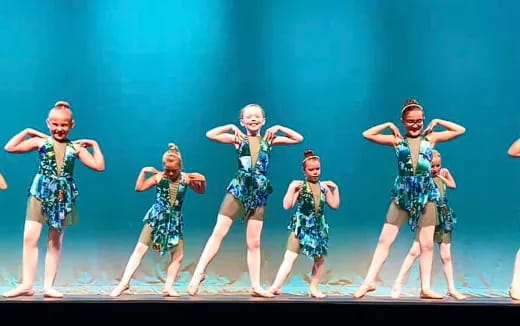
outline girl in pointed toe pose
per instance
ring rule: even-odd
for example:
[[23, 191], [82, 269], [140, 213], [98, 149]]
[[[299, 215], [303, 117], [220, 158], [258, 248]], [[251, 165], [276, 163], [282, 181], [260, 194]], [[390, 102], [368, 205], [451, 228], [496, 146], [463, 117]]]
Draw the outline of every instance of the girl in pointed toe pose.
[[200, 283], [205, 279], [204, 273], [207, 267], [217, 253], [223, 240], [235, 219], [242, 217], [247, 221], [247, 260], [252, 290], [251, 296], [272, 297], [271, 293], [263, 289], [260, 284], [260, 241], [263, 222], [268, 196], [272, 193], [272, 186], [267, 176], [272, 148], [276, 146], [288, 145], [300, 143], [303, 139], [300, 134], [286, 127], [276, 125], [266, 130], [265, 136], [261, 136], [261, 130], [265, 123], [265, 113], [262, 107], [256, 104], [251, 104], [244, 107], [240, 113], [240, 122], [246, 131], [246, 135], [236, 126], [232, 124], [218, 127], [207, 132], [207, 137], [216, 142], [233, 145], [237, 151], [238, 161], [238, 171], [227, 187], [227, 192], [221, 205], [213, 232], [205, 246], [188, 287], [188, 294], [193, 295], [197, 294]]
[[[406, 130], [405, 138], [401, 136], [398, 128], [391, 122], [384, 123], [366, 130], [362, 135], [367, 139], [378, 144], [393, 147], [397, 158], [398, 175], [395, 180], [390, 203], [385, 222], [367, 274], [362, 284], [353, 294], [356, 299], [364, 296], [370, 291], [375, 290], [375, 279], [386, 259], [390, 249], [402, 225], [407, 222], [414, 232], [417, 228], [420, 252], [421, 298], [439, 299], [443, 296], [431, 290], [430, 284], [433, 250], [433, 241], [436, 222], [435, 204], [439, 201], [440, 195], [431, 175], [431, 162], [433, 155], [433, 148], [436, 144], [451, 140], [463, 134], [465, 130], [462, 126], [445, 120], [433, 119], [423, 132], [423, 127], [425, 116], [422, 106], [414, 99], [409, 99], [401, 110], [401, 120]], [[437, 132], [433, 131], [436, 126], [445, 127], [445, 131]], [[383, 134], [384, 129], [390, 129], [392, 134]]]
[[303, 164], [302, 162], [305, 181], [297, 180], [291, 182], [284, 198], [283, 205], [285, 209], [292, 209], [296, 204], [297, 208], [288, 227], [290, 232], [283, 261], [280, 267], [270, 291], [274, 294], [279, 294], [281, 287], [292, 269], [300, 252], [314, 260], [309, 295], [315, 298], [323, 298], [327, 295], [317, 289], [324, 271], [325, 258], [328, 252], [329, 229], [324, 213], [325, 203], [334, 210], [338, 209], [340, 202], [339, 188], [333, 181], [320, 181], [321, 169], [320, 158], [311, 149], [304, 152]]
[[[456, 221], [456, 217], [454, 212], [449, 205], [446, 193], [446, 188], [455, 189], [456, 185], [455, 180], [449, 170], [441, 167], [441, 156], [439, 152], [434, 149], [432, 161], [432, 174], [433, 180], [440, 194], [440, 201], [436, 204], [437, 220], [434, 236], [434, 241], [439, 244], [441, 260], [442, 260], [444, 273], [448, 284], [448, 295], [458, 300], [462, 300], [467, 297], [455, 288], [453, 273], [453, 267], [451, 250], [452, 238], [452, 231]], [[406, 275], [415, 261], [421, 255], [419, 242], [415, 239], [408, 254], [405, 259], [393, 286], [391, 293], [392, 298], [398, 298]]]
[[[144, 225], [137, 244], [129, 260], [121, 280], [117, 287], [109, 295], [116, 298], [129, 288], [130, 279], [136, 271], [149, 248], [153, 248], [162, 255], [170, 252], [171, 260], [167, 270], [167, 278], [162, 292], [163, 296], [180, 296], [173, 286], [183, 258], [184, 245], [183, 234], [183, 217], [181, 212], [187, 188], [191, 189], [200, 194], [205, 192], [206, 184], [205, 177], [198, 173], [188, 173], [182, 172], [182, 159], [178, 147], [174, 144], [169, 144], [169, 150], [163, 154], [163, 171], [159, 171], [152, 167], [145, 167], [141, 171], [136, 182], [135, 190], [141, 192], [156, 187], [156, 198], [155, 202], [144, 217]], [[150, 178], [146, 178], [146, 174], [151, 174]]]
[[[30, 187], [24, 232], [23, 249], [23, 271], [22, 282], [18, 287], [3, 294], [6, 297], [29, 296], [34, 294], [33, 286], [35, 281], [38, 258], [38, 243], [44, 223], [49, 226], [48, 244], [45, 262], [44, 283], [44, 297], [60, 298], [64, 295], [53, 288], [61, 255], [64, 232], [66, 227], [77, 223], [76, 201], [78, 193], [73, 176], [73, 169], [77, 158], [86, 166], [94, 171], [104, 171], [105, 163], [100, 147], [96, 141], [87, 139], [71, 141], [68, 137], [75, 123], [69, 103], [60, 100], [49, 112], [47, 123], [51, 136], [32, 129], [26, 129], [13, 137], [5, 146], [6, 151], [13, 153], [23, 153], [38, 151], [40, 159], [39, 169]], [[88, 152], [87, 148], [92, 148], [93, 153]]]

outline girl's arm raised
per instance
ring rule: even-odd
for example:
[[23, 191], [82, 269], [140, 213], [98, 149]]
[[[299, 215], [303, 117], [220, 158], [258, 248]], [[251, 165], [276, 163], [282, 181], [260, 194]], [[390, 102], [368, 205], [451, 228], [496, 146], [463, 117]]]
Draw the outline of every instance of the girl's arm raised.
[[335, 210], [339, 208], [340, 200], [339, 189], [337, 185], [333, 182], [331, 181], [325, 181], [320, 183], [322, 183], [322, 185], [326, 186], [328, 190], [326, 193], [326, 202], [329, 207]]
[[[362, 133], [363, 137], [377, 144], [395, 147], [403, 138], [400, 133], [398, 128], [391, 122], [387, 122], [382, 124], [372, 127], [366, 130]], [[389, 129], [392, 131], [392, 135], [386, 134], [381, 134], [385, 129]]]
[[296, 181], [292, 181], [288, 188], [283, 200], [283, 208], [287, 210], [292, 209], [294, 206], [298, 198], [300, 192], [303, 186], [303, 182], [302, 181], [294, 180]]
[[[157, 184], [160, 178], [160, 172], [154, 168], [152, 167], [144, 167], [140, 172], [136, 181], [135, 190], [137, 192], [142, 192], [148, 190]], [[153, 174], [152, 176], [147, 179], [146, 178], [146, 173], [150, 173]]]
[[[280, 145], [291, 145], [301, 143], [303, 140], [303, 136], [297, 132], [289, 128], [280, 125], [276, 125], [267, 129], [264, 138], [266, 141], [270, 142], [271, 146]], [[276, 133], [280, 132], [284, 134], [284, 136], [277, 136]]]
[[[18, 153], [18, 154], [30, 152], [36, 150], [41, 147], [43, 143], [48, 136], [40, 132], [30, 128], [27, 128], [11, 138], [5, 146], [5, 151], [12, 153]], [[27, 137], [32, 137], [26, 140], [25, 138]]]
[[[438, 119], [433, 119], [428, 126], [424, 131], [424, 135], [427, 136], [430, 141], [432, 146], [438, 143], [446, 142], [460, 136], [465, 133], [465, 128], [455, 123], [449, 121]], [[433, 130], [437, 126], [441, 126], [448, 130], [440, 132], [433, 132]]]
[[206, 136], [209, 139], [220, 143], [229, 144], [238, 144], [242, 140], [246, 138], [246, 137], [238, 127], [232, 124], [228, 124], [223, 126], [217, 127], [207, 131]]
[[512, 156], [513, 157], [520, 157], [520, 138], [514, 142], [511, 146], [508, 151], [508, 155]]
[[[89, 168], [99, 172], [104, 171], [105, 167], [105, 163], [103, 155], [99, 146], [97, 142], [93, 140], [85, 139], [75, 141], [77, 152], [78, 150], [78, 157], [83, 164]], [[86, 149], [92, 146], [93, 154], [92, 154]]]
[[453, 189], [457, 188], [456, 187], [456, 183], [455, 180], [451, 174], [448, 169], [444, 168], [440, 170], [439, 176], [444, 183], [445, 183], [446, 187]]
[[187, 173], [186, 172], [185, 177], [186, 182], [191, 189], [197, 193], [202, 194], [206, 191], [206, 179], [202, 174], [198, 173]]

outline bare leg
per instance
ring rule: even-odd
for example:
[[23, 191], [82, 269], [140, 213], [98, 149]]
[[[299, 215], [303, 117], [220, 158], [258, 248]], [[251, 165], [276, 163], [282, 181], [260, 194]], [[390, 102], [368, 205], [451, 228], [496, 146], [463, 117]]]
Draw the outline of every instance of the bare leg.
[[453, 297], [458, 300], [466, 299], [466, 296], [456, 290], [454, 282], [453, 272], [453, 268], [451, 252], [451, 243], [440, 243], [440, 251], [441, 259], [443, 263], [443, 268], [444, 272], [448, 285], [448, 295]]
[[395, 281], [391, 291], [391, 297], [395, 299], [399, 298], [401, 291], [402, 285], [404, 285], [404, 279], [413, 265], [416, 260], [420, 255], [421, 251], [420, 250], [420, 246], [418, 241], [414, 240], [412, 246], [402, 265], [398, 275]]
[[61, 256], [63, 240], [65, 229], [64, 227], [61, 232], [57, 231], [57, 230], [50, 227], [48, 237], [48, 243], [46, 257], [45, 261], [44, 284], [44, 296], [46, 297], [59, 298], [63, 297], [63, 294], [53, 288]]
[[511, 285], [510, 294], [511, 298], [516, 300], [520, 300], [520, 248], [517, 252], [515, 261], [514, 268], [513, 276]]
[[171, 257], [171, 261], [168, 267], [167, 273], [167, 277], [164, 288], [162, 292], [164, 296], [176, 297], [180, 296], [173, 286], [177, 276], [177, 274], [181, 265], [183, 257], [183, 249], [179, 249], [172, 253]]
[[34, 294], [33, 286], [35, 281], [38, 261], [38, 242], [43, 225], [41, 223], [27, 220], [24, 227], [23, 252], [23, 264], [22, 268], [23, 270], [22, 283], [14, 289], [3, 293], [3, 297], [10, 298], [20, 296], [30, 296]]
[[315, 259], [312, 272], [311, 282], [310, 289], [310, 293], [311, 297], [319, 298], [323, 298], [327, 296], [326, 295], [320, 291], [318, 290], [318, 286], [321, 281], [323, 275], [325, 263], [325, 259], [324, 257], [320, 257]]
[[215, 226], [212, 234], [208, 240], [204, 248], [198, 263], [195, 269], [194, 274], [188, 286], [188, 295], [196, 295], [200, 284], [203, 280], [205, 271], [210, 262], [213, 260], [217, 253], [224, 238], [227, 234], [233, 222], [231, 218], [227, 216], [219, 214], [217, 218], [217, 222]]
[[278, 271], [274, 282], [268, 292], [275, 294], [279, 294], [281, 288], [283, 284], [286, 280], [292, 269], [298, 257], [298, 253], [288, 250], [286, 250], [283, 261]]
[[251, 294], [254, 296], [267, 297], [273, 297], [273, 294], [263, 289], [260, 284], [261, 253], [260, 245], [261, 239], [261, 233], [263, 225], [263, 221], [259, 220], [252, 219], [248, 219], [247, 224], [246, 238], [247, 246], [247, 258], [250, 280], [251, 280], [252, 290]]
[[142, 243], [138, 242], [128, 262], [120, 282], [114, 289], [110, 294], [111, 297], [117, 297], [121, 295], [125, 291], [129, 289], [129, 284], [132, 277], [137, 269], [141, 263], [144, 256], [149, 248], [149, 247]]
[[419, 227], [419, 241], [421, 252], [419, 259], [420, 266], [421, 288], [421, 298], [430, 299], [442, 299], [443, 296], [431, 290], [431, 274], [433, 258], [433, 239], [434, 235], [435, 225], [431, 225], [429, 226]]
[[362, 284], [359, 288], [353, 295], [356, 298], [360, 298], [366, 295], [367, 292], [371, 290], [375, 281], [375, 279], [388, 256], [391, 247], [399, 231], [399, 227], [393, 224], [385, 223], [382, 229], [378, 243], [373, 255], [371, 263], [369, 269], [365, 278]]

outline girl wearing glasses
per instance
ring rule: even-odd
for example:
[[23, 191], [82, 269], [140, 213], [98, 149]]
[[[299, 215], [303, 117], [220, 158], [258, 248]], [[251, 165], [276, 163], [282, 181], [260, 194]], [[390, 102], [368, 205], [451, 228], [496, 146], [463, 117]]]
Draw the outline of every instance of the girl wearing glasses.
[[[423, 108], [415, 99], [408, 99], [401, 110], [401, 120], [405, 128], [405, 137], [401, 136], [399, 129], [391, 121], [373, 127], [363, 132], [363, 136], [374, 143], [394, 147], [397, 159], [398, 175], [395, 180], [391, 195], [391, 200], [384, 224], [365, 279], [353, 296], [360, 299], [369, 292], [375, 290], [375, 279], [388, 256], [391, 247], [402, 225], [407, 222], [412, 231], [418, 231], [418, 239], [421, 251], [420, 260], [421, 298], [436, 299], [441, 299], [443, 296], [431, 290], [430, 282], [433, 254], [434, 233], [436, 224], [435, 205], [440, 199], [440, 195], [431, 175], [431, 164], [434, 146], [439, 143], [449, 141], [465, 133], [465, 128], [452, 122], [438, 119], [433, 119], [427, 127], [423, 129], [425, 117]], [[444, 127], [445, 131], [437, 132], [433, 131], [436, 126]], [[389, 129], [392, 134], [383, 134], [384, 129]]]

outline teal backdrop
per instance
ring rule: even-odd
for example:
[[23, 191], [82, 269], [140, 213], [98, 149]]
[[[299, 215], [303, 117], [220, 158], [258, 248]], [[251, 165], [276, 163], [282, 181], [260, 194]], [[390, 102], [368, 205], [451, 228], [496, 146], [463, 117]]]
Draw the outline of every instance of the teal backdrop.
[[[520, 78], [519, 1], [463, 0], [334, 1], [276, 0], [241, 1], [237, 0], [152, 1], [6, 0], [0, 3], [0, 140], [4, 145], [12, 135], [29, 126], [46, 132], [45, 117], [56, 100], [70, 101], [77, 123], [70, 137], [97, 139], [106, 157], [106, 171], [99, 174], [78, 164], [75, 174], [79, 189], [80, 224], [66, 230], [63, 257], [56, 284], [67, 293], [106, 293], [115, 285], [138, 238], [144, 214], [153, 202], [155, 192], [135, 193], [134, 184], [140, 168], [151, 165], [160, 168], [161, 156], [170, 141], [180, 145], [187, 172], [201, 172], [208, 178], [207, 194], [188, 193], [184, 206], [186, 253], [177, 285], [182, 292], [213, 226], [225, 189], [236, 168], [235, 149], [205, 139], [206, 130], [226, 123], [238, 123], [239, 109], [249, 103], [259, 103], [266, 109], [267, 125], [280, 124], [297, 130], [306, 137], [302, 145], [274, 148], [269, 174], [274, 186], [262, 237], [262, 283], [271, 284], [283, 256], [291, 212], [282, 210], [282, 199], [289, 181], [301, 178], [301, 160], [304, 149], [312, 148], [322, 157], [323, 179], [334, 180], [341, 189], [341, 209], [326, 212], [331, 229], [330, 251], [323, 289], [332, 294], [349, 294], [359, 285], [367, 269], [389, 204], [389, 193], [397, 171], [393, 150], [367, 142], [361, 135], [364, 129], [387, 120], [399, 124], [400, 107], [407, 97], [416, 97], [425, 108], [427, 119], [440, 118], [463, 124], [468, 130], [463, 137], [438, 147], [443, 155], [443, 163], [455, 177], [459, 188], [448, 193], [459, 220], [452, 245], [457, 286], [466, 292], [484, 296], [506, 296], [519, 243], [520, 210], [519, 206], [520, 162], [505, 155], [509, 145], [520, 136], [519, 91]], [[0, 194], [0, 289], [12, 287], [21, 277], [22, 239], [28, 187], [38, 166], [37, 153], [18, 155], [0, 152], [0, 169], [10, 188]], [[203, 293], [248, 292], [244, 223], [236, 222], [208, 272], [208, 279], [202, 288]], [[160, 291], [167, 259], [150, 251], [132, 283], [136, 294]], [[380, 275], [380, 290], [375, 295], [386, 295], [414, 237], [410, 230], [403, 228]], [[295, 294], [306, 292], [312, 261], [301, 256], [284, 290]], [[446, 288], [440, 260], [436, 254], [432, 286], [441, 292]], [[414, 267], [403, 293], [410, 295], [418, 294], [418, 266]], [[41, 287], [46, 231], [42, 234], [38, 283]]]

